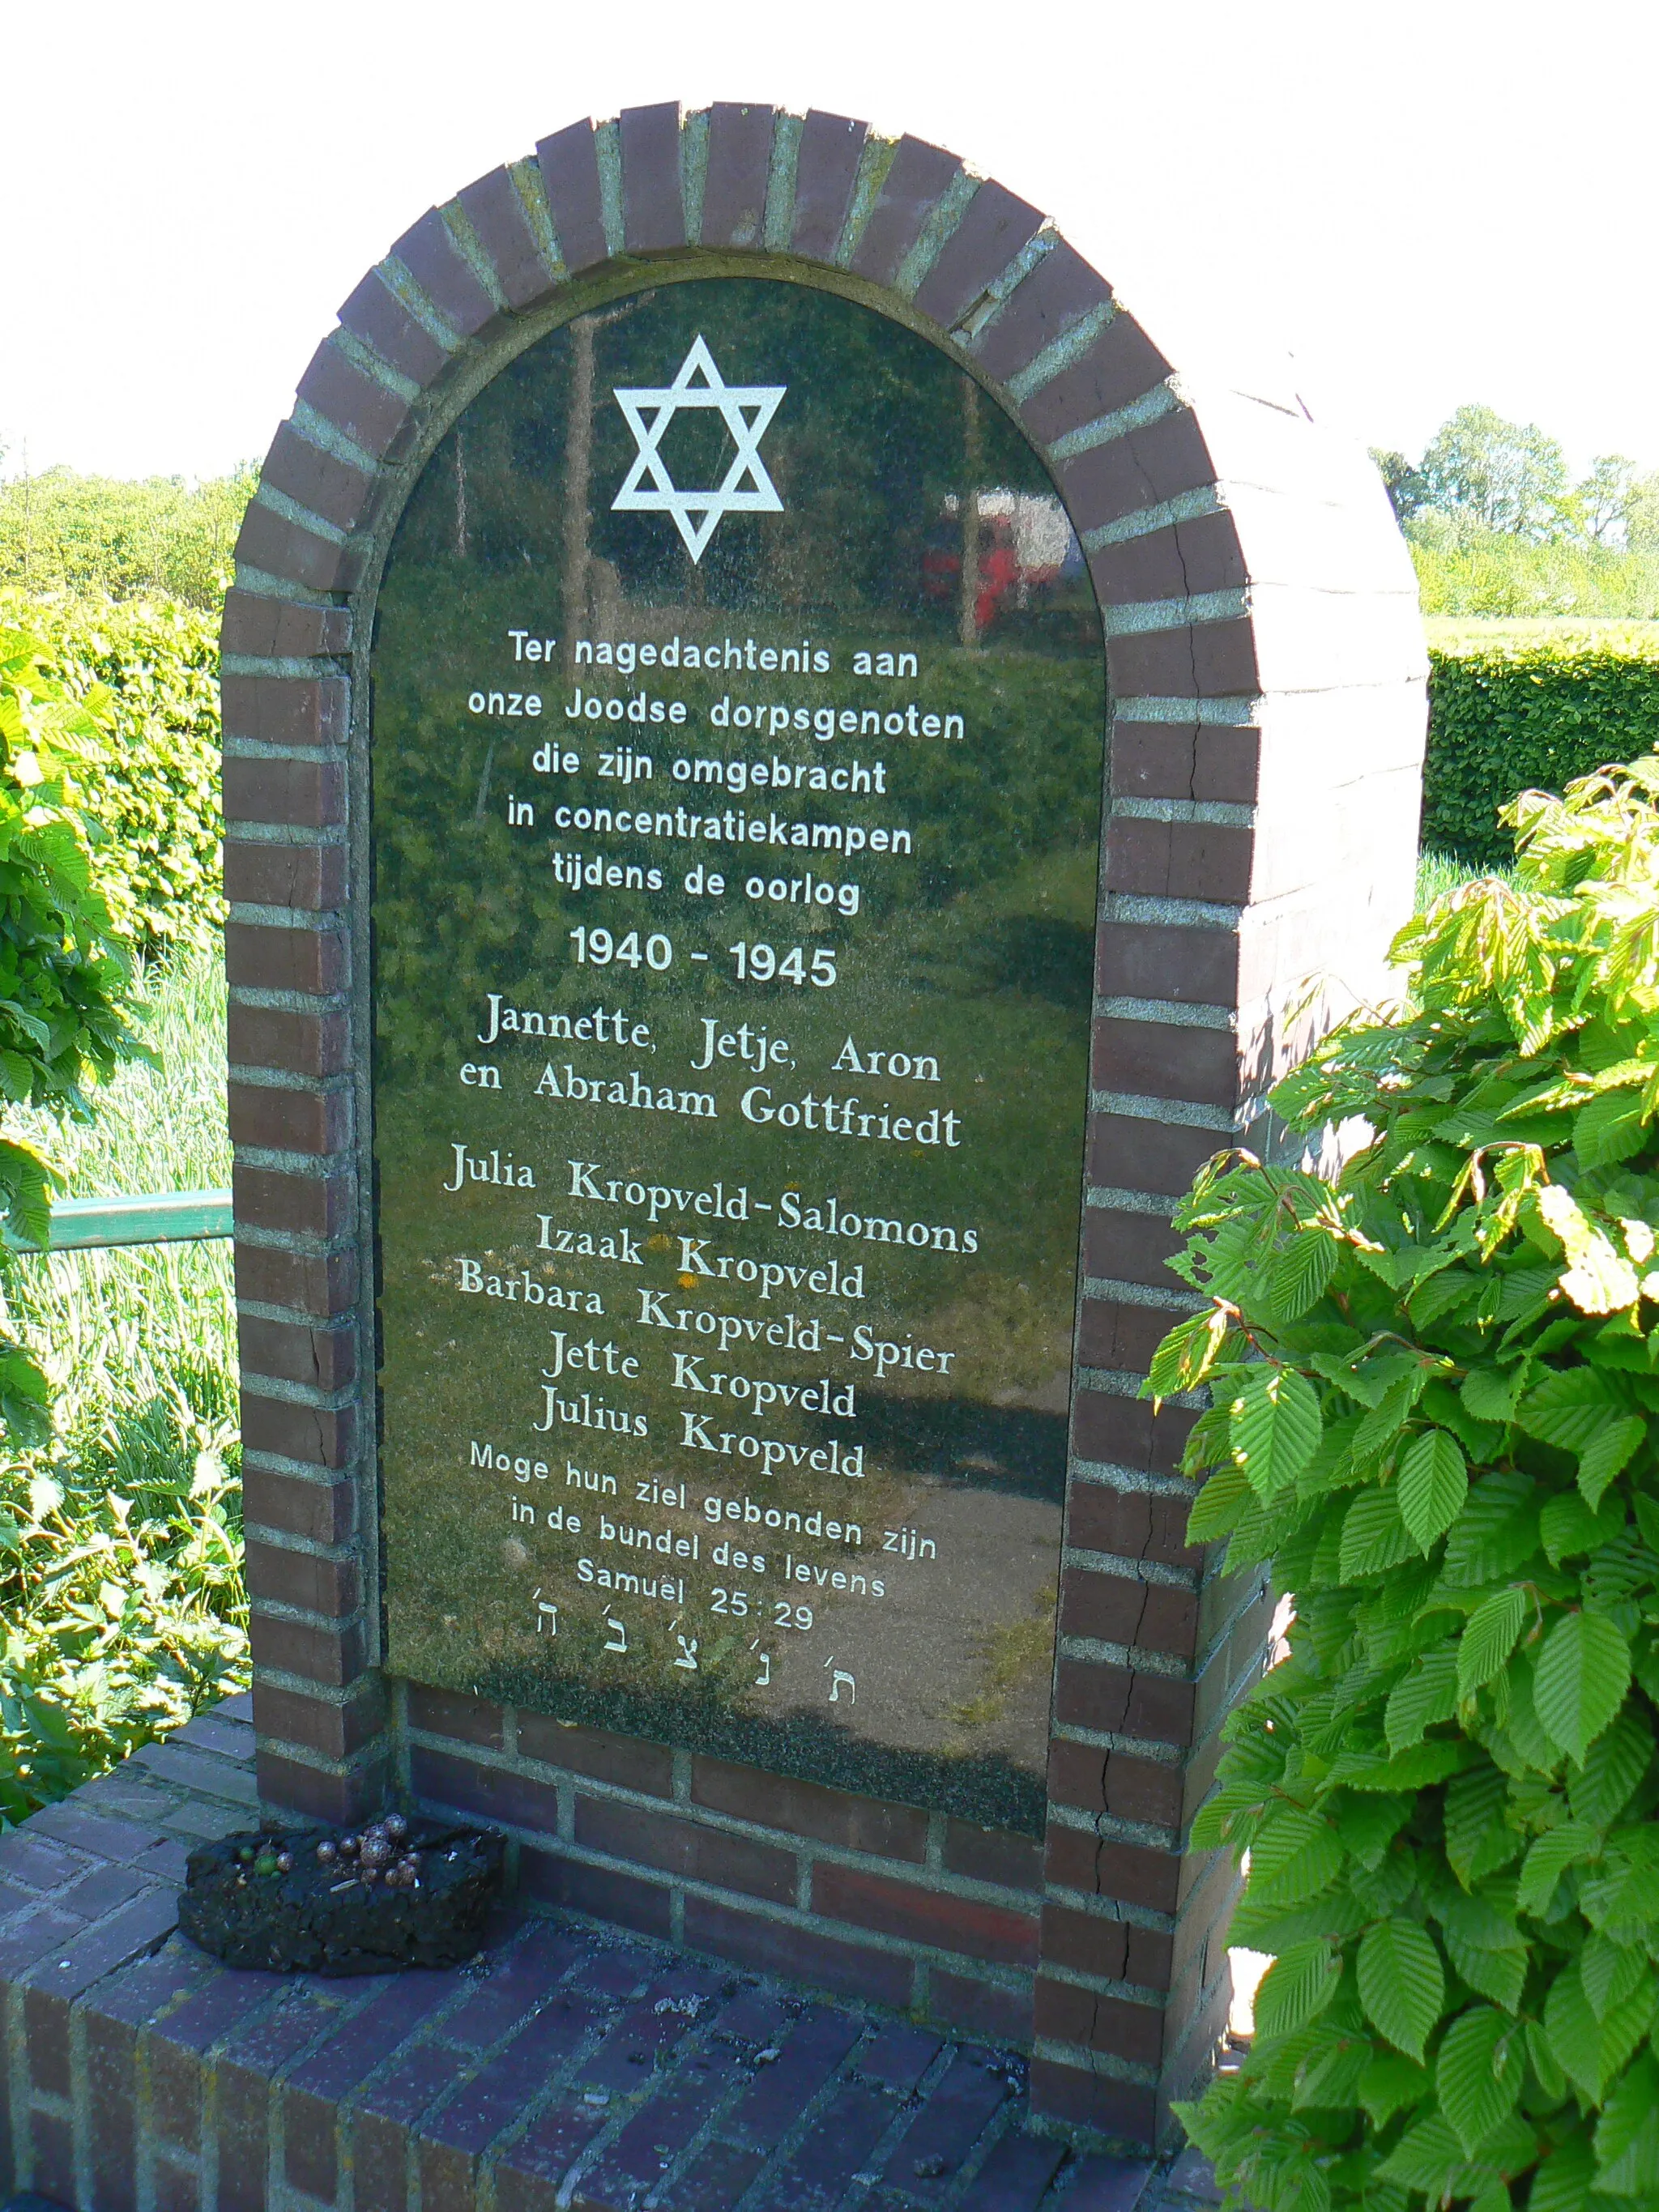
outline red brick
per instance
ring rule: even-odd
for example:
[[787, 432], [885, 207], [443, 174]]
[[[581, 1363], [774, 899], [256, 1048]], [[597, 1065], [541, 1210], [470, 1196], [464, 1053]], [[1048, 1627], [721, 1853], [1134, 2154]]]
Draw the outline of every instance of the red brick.
[[343, 677], [226, 677], [222, 686], [222, 708], [227, 737], [252, 737], [263, 745], [343, 745], [349, 726], [349, 690]]
[[83, 1869], [81, 1862], [48, 1842], [45, 1837], [15, 1830], [0, 1834], [0, 1871], [15, 1882], [40, 1893], [57, 1891]]
[[[1261, 732], [1253, 726], [1146, 723], [1122, 719], [1114, 723], [1111, 752], [1112, 789], [1115, 796], [1179, 798], [1238, 804], [1252, 804], [1257, 797]], [[1188, 964], [1176, 951], [1177, 964], [1183, 975]], [[1231, 995], [1231, 979], [1221, 997], [1224, 1003]], [[1173, 947], [1179, 944], [1181, 932], [1170, 939]]]
[[1042, 1887], [1042, 1847], [1035, 1838], [952, 1819], [946, 1825], [943, 1852], [944, 1865], [950, 1872], [982, 1881], [1026, 1890]]
[[1120, 1397], [1085, 1390], [1077, 1393], [1074, 1416], [1074, 1449], [1083, 1458], [1163, 1474], [1178, 1474], [1186, 1440], [1196, 1415], [1165, 1402], [1155, 1415], [1152, 1401]]
[[[377, 459], [385, 455], [408, 419], [410, 403], [358, 367], [331, 338], [319, 347], [300, 381], [297, 397], [346, 434], [352, 442]], [[342, 646], [330, 646], [329, 651], [343, 650]], [[289, 650], [272, 645], [271, 652]]]
[[408, 1687], [408, 1723], [411, 1728], [498, 1751], [503, 1749], [503, 1716], [500, 1707], [486, 1700], [412, 1683]]
[[1138, 2142], [1152, 2143], [1157, 2124], [1156, 2092], [1148, 2087], [1041, 2059], [1033, 2061], [1030, 2076], [1031, 2108], [1035, 2117], [1079, 2125]]
[[[69, 1998], [40, 1989], [27, 1989], [23, 1993], [23, 2041], [29, 2084], [36, 2090], [66, 2098], [72, 2094]], [[103, 1869], [99, 1878], [106, 1879], [117, 1870]]]
[[[1065, 2145], [1021, 2132], [1010, 2132], [996, 2145], [962, 2202], [962, 2212], [1036, 2212], [1066, 2152]], [[1122, 2212], [1132, 2212], [1127, 2200]]]
[[731, 1816], [842, 1847], [921, 1864], [927, 1853], [927, 1817], [917, 1810], [697, 1755], [693, 1759], [691, 1800]]
[[685, 245], [685, 229], [680, 185], [680, 106], [676, 101], [622, 110], [619, 119], [625, 240], [629, 252], [660, 252]]
[[1197, 417], [1189, 409], [1179, 408], [1105, 443], [1084, 451], [1060, 465], [1060, 489], [1075, 527], [1081, 533], [1160, 504], [1179, 495], [1213, 484], [1216, 471]]
[[253, 1696], [261, 1737], [314, 1752], [337, 1762], [348, 1759], [380, 1731], [386, 1723], [385, 1697], [373, 1677], [362, 1691], [343, 1705], [309, 1697], [256, 1680]]
[[517, 1741], [520, 1755], [645, 1794], [664, 1796], [672, 1796], [673, 1755], [668, 1747], [561, 1722], [550, 1717], [520, 1711], [517, 1720]]
[[1102, 2155], [1084, 2157], [1075, 2166], [1075, 2178], [1066, 2193], [1067, 2212], [1135, 2212], [1154, 2170], [1152, 2161]]
[[897, 146], [849, 265], [855, 272], [879, 283], [890, 283], [939, 199], [961, 172], [961, 161], [943, 149], [906, 135]]
[[[1167, 1263], [1184, 1249], [1185, 1241], [1165, 1216], [1107, 1206], [1090, 1206], [1085, 1215], [1085, 1273], [1092, 1279], [1142, 1284], [1174, 1292], [1183, 1287]], [[1079, 1409], [1080, 1420], [1082, 1408], [1079, 1393]]]
[[1234, 620], [1197, 623], [1168, 629], [1133, 632], [1108, 638], [1108, 668], [1114, 696], [1124, 698], [1171, 696], [1200, 698], [1253, 694], [1261, 687], [1252, 623], [1247, 617]]
[[896, 2008], [908, 2008], [914, 1972], [909, 1960], [787, 1923], [767, 1919], [696, 1896], [687, 1896], [684, 1911], [684, 1942], [690, 1948], [708, 1951], [756, 1969]]
[[285, 2173], [290, 2185], [332, 2203], [337, 2184], [337, 2123], [340, 2103], [419, 2028], [433, 2012], [467, 1986], [458, 1974], [416, 1969], [382, 1984], [364, 2006], [344, 2020], [331, 2039], [289, 2074], [284, 2090]]
[[709, 109], [708, 148], [702, 210], [702, 242], [705, 246], [762, 246], [775, 112], [769, 106], [716, 102]]
[[362, 1600], [357, 1565], [352, 1559], [331, 1559], [276, 1546], [254, 1539], [246, 1544], [246, 1576], [250, 1595], [268, 1603], [276, 1602], [335, 1618], [350, 1615]]
[[1094, 1812], [1104, 1811], [1115, 1818], [1170, 1828], [1182, 1826], [1182, 1776], [1180, 1769], [1120, 1752], [1056, 1738], [1049, 1747], [1048, 1792], [1052, 1801]]
[[1054, 1716], [1065, 1724], [1099, 1732], [1131, 1735], [1143, 1740], [1176, 1744], [1185, 1743], [1190, 1735], [1194, 1694], [1194, 1683], [1109, 1664], [1098, 1665], [1062, 1658], [1057, 1670]]
[[[1139, 1115], [1102, 1114], [1091, 1117], [1089, 1176], [1096, 1187], [1136, 1190], [1174, 1197], [1184, 1195], [1203, 1163], [1229, 1145], [1228, 1133], [1152, 1120]], [[1179, 1316], [1170, 1314], [1164, 1328]], [[1163, 1287], [1176, 1288], [1167, 1281]]]
[[526, 1847], [520, 1852], [520, 1893], [544, 1903], [564, 1907], [666, 1941], [672, 1934], [672, 1897], [668, 1886]]
[[346, 936], [339, 928], [307, 926], [288, 927], [232, 921], [226, 929], [226, 978], [234, 986], [295, 991], [321, 996], [340, 993], [346, 982]]
[[601, 194], [592, 123], [584, 118], [538, 143], [537, 157], [563, 264], [571, 274], [579, 273], [606, 259], [609, 251], [603, 227]]
[[341, 654], [349, 649], [350, 615], [344, 607], [317, 605], [265, 597], [235, 587], [226, 595], [221, 635], [222, 651], [227, 654], [276, 658], [307, 658]]
[[318, 829], [337, 825], [344, 820], [344, 779], [340, 763], [336, 760], [229, 756], [223, 764], [224, 805], [228, 825], [252, 823]]
[[1107, 878], [1109, 889], [1120, 893], [1187, 899], [1209, 904], [1247, 904], [1250, 897], [1255, 848], [1253, 831], [1208, 822], [1164, 822], [1120, 816], [1110, 823], [1108, 834]]
[[1068, 1568], [1062, 1573], [1061, 1633], [1188, 1657], [1192, 1656], [1197, 1628], [1197, 1593], [1159, 1583], [1142, 1583], [1127, 1576]]
[[1170, 1000], [1182, 1004], [1234, 1005], [1238, 994], [1238, 939], [1234, 928], [1195, 928], [1159, 924], [1106, 922], [1098, 933], [1097, 986], [1103, 994]]
[[326, 1328], [243, 1314], [238, 1321], [241, 1368], [245, 1374], [275, 1377], [331, 1391], [345, 1387], [355, 1378], [356, 1365], [356, 1332], [348, 1326]]
[[494, 301], [465, 258], [437, 211], [430, 210], [397, 241], [392, 250], [449, 325], [462, 338], [475, 337], [494, 320], [497, 312]]
[[1097, 1838], [1088, 1832], [1050, 1824], [1047, 1845], [1047, 1875], [1052, 1885], [1169, 1914], [1177, 1909], [1181, 1862], [1169, 1851]]
[[884, 1934], [1002, 1963], [1033, 1965], [1036, 1957], [1037, 1923], [1035, 1917], [822, 1861], [813, 1869], [812, 1895], [815, 1911]]
[[890, 2151], [883, 2172], [889, 2182], [904, 2187], [919, 2169], [925, 2174], [930, 2167], [948, 2178], [961, 2168], [1010, 2094], [1007, 2081], [994, 2055], [957, 2048], [945, 2078], [935, 2082], [931, 2097], [917, 2111], [910, 2126]]
[[75, 2164], [72, 2127], [70, 2119], [37, 2109], [29, 2113], [27, 2124], [33, 2159], [32, 2181], [37, 2202], [43, 2197], [51, 2203], [68, 2204], [76, 2194]]
[[825, 2007], [813, 2006], [803, 2012], [779, 2042], [781, 2056], [757, 2073], [753, 2087], [726, 2120], [722, 2133], [759, 2151], [770, 2151], [787, 2134], [859, 2041], [866, 2023]]
[[344, 898], [346, 849], [340, 844], [243, 840], [228, 837], [224, 848], [224, 887], [226, 898], [233, 903], [285, 907], [310, 912], [339, 908]]
[[915, 307], [948, 330], [981, 301], [990, 284], [1000, 276], [1042, 226], [1041, 213], [993, 180], [982, 184], [915, 296]]
[[1094, 308], [1110, 303], [1110, 292], [1100, 276], [1068, 246], [1058, 243], [1019, 284], [988, 329], [976, 351], [988, 374], [1001, 380], [1011, 377]]
[[558, 1793], [556, 1787], [506, 1770], [485, 1765], [418, 1745], [411, 1752], [411, 1784], [417, 1797], [491, 1820], [555, 1832], [558, 1826]]
[[[1028, 433], [1044, 446], [1066, 434], [1115, 412], [1162, 383], [1172, 372], [1172, 366], [1132, 318], [1121, 310], [1113, 315], [1081, 356], [1024, 401], [1019, 411]], [[1120, 596], [1139, 598], [1166, 595], [1136, 590]], [[1188, 583], [1183, 590], [1207, 588]]]
[[791, 1852], [703, 1826], [684, 1814], [654, 1814], [621, 1802], [579, 1796], [575, 1805], [575, 1840], [585, 1848], [650, 1866], [670, 1875], [783, 1904], [793, 1904], [797, 1887], [797, 1862]]
[[1028, 2045], [1032, 2033], [1032, 2001], [1030, 1989], [1013, 1990], [934, 1967], [928, 1976], [933, 2016], [969, 2036]]
[[337, 1469], [349, 1465], [357, 1447], [356, 1410], [349, 1406], [336, 1410], [260, 1395], [248, 1386], [241, 1392], [241, 1430], [245, 1449]]
[[1106, 2051], [1132, 2063], [1156, 2066], [1162, 2057], [1164, 2018], [1161, 2009], [1109, 1996], [1038, 1974], [1036, 1987], [1035, 2030], [1037, 2036]]
[[831, 2212], [854, 2187], [854, 2179], [892, 2123], [892, 2107], [878, 2089], [857, 2081], [840, 2084], [817, 2113], [805, 2136], [779, 2171], [770, 2177], [759, 2197], [750, 2200], [757, 2212]]
[[343, 1826], [364, 1820], [382, 1808], [386, 1791], [386, 1765], [381, 1759], [343, 1772], [331, 1772], [287, 1757], [275, 1749], [262, 1747], [256, 1759], [261, 1800], [319, 1822]]
[[294, 1090], [280, 1085], [253, 1085], [233, 1082], [228, 1087], [228, 1118], [231, 1139], [236, 1145], [320, 1154], [343, 1151], [349, 1140], [351, 1127], [349, 1093], [343, 1090], [323, 1092]]
[[261, 471], [261, 484], [272, 488], [339, 530], [351, 531], [362, 516], [374, 483], [373, 477], [305, 438], [289, 422], [280, 424]]
[[376, 270], [368, 272], [338, 310], [339, 321], [393, 369], [422, 388], [431, 384], [445, 366], [449, 355], [428, 330], [410, 315]]
[[137, 2093], [134, 2029], [88, 2011], [85, 2018], [86, 2100], [93, 2198], [101, 2212], [137, 2212]]
[[[698, 2059], [660, 2090], [623, 2130], [597, 2166], [587, 2169], [580, 2184], [583, 2196], [601, 2203], [635, 2203], [661, 2181], [665, 2171], [704, 2127], [713, 2109], [746, 2076], [737, 2052], [716, 2044], [707, 2046]], [[683, 2200], [676, 2191], [676, 2212]]]
[[320, 592], [349, 589], [355, 579], [355, 566], [339, 544], [307, 530], [255, 499], [244, 514], [234, 550], [234, 560], [264, 574]]
[[[1102, 548], [1090, 556], [1089, 566], [1099, 597], [1105, 605], [1174, 599], [1243, 587], [1250, 579], [1234, 514], [1225, 510], [1196, 517]], [[1186, 788], [1178, 795], [1197, 797], [1228, 795]], [[1027, 416], [1044, 396], [1040, 393], [1028, 404]]]
[[1174, 1023], [1108, 1017], [1097, 1018], [1093, 1026], [1091, 1079], [1096, 1087], [1122, 1093], [1173, 1098], [1224, 1107], [1236, 1105], [1238, 1097], [1238, 1048], [1231, 1031]]
[[270, 1247], [239, 1243], [235, 1249], [235, 1278], [238, 1298], [279, 1306], [325, 1317], [343, 1314], [349, 1310], [357, 1291], [356, 1256], [349, 1250], [327, 1255], [294, 1253]]
[[805, 117], [799, 145], [792, 235], [793, 248], [803, 256], [827, 263], [833, 260], [847, 217], [868, 131], [865, 123], [814, 109]]
[[368, 1663], [362, 1624], [329, 1626], [286, 1620], [254, 1610], [249, 1626], [254, 1667], [294, 1674], [329, 1686], [340, 1687], [358, 1679]]
[[1170, 1328], [1182, 1317], [1167, 1308], [1121, 1304], [1085, 1296], [1079, 1312], [1079, 1358], [1083, 1365], [1146, 1374], [1153, 1353]]
[[294, 1175], [281, 1170], [249, 1166], [239, 1161], [233, 1167], [234, 1202], [238, 1228], [283, 1231], [329, 1242], [341, 1236], [355, 1224], [357, 1187], [355, 1174]]
[[343, 1073], [349, 1060], [349, 1028], [342, 1013], [307, 1014], [233, 1003], [228, 1012], [228, 1048], [232, 1066], [270, 1067], [289, 1073], [319, 1077]]
[[200, 2179], [196, 2172], [166, 2159], [158, 2159], [154, 2168], [153, 2194], [155, 2212], [201, 2212]]
[[519, 312], [539, 301], [553, 289], [553, 281], [542, 256], [514, 176], [504, 167], [499, 167], [464, 189], [458, 198], [510, 308]]

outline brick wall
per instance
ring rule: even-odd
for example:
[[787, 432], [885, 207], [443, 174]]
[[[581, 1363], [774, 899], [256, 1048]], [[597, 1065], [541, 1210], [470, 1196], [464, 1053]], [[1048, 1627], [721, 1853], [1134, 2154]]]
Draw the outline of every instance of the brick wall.
[[[420, 219], [352, 294], [302, 378], [243, 528], [224, 629], [233, 1139], [260, 1789], [272, 1805], [352, 1818], [395, 1784], [501, 1820], [519, 1839], [528, 1887], [690, 1944], [957, 2021], [1030, 2027], [1035, 2099], [1054, 2120], [1147, 2137], [1210, 2059], [1224, 2014], [1231, 1869], [1185, 1847], [1227, 1706], [1261, 1665], [1270, 1604], [1260, 1579], [1225, 1582], [1182, 1537], [1193, 1487], [1176, 1470], [1194, 1409], [1137, 1398], [1151, 1347], [1186, 1301], [1166, 1267], [1174, 1204], [1200, 1160], [1223, 1144], [1267, 1141], [1263, 1094], [1296, 1044], [1287, 1012], [1311, 970], [1328, 979], [1300, 1033], [1376, 982], [1386, 940], [1409, 908], [1423, 729], [1425, 659], [1410, 568], [1373, 471], [1287, 392], [1257, 397], [1182, 374], [1106, 282], [1031, 207], [937, 148], [842, 117], [722, 104], [689, 117], [670, 104], [568, 126]], [[781, 267], [920, 322], [1018, 419], [1048, 464], [1086, 551], [1103, 617], [1112, 702], [1105, 882], [1099, 922], [1085, 1256], [1046, 1844], [1042, 1854], [954, 1823], [387, 1682], [380, 1671], [367, 1155], [366, 658], [380, 560], [421, 460], [481, 381], [546, 329], [625, 283], [714, 253], [721, 269]]]

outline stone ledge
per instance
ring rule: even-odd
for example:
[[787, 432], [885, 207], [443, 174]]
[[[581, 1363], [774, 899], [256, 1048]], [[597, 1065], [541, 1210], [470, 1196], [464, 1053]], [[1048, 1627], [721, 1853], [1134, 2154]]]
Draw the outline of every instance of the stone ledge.
[[287, 2212], [471, 2211], [478, 2203], [538, 2212], [576, 2201], [591, 2212], [722, 2212], [736, 2207], [869, 2207], [869, 2212], [1194, 2212], [1215, 2198], [1206, 2167], [1189, 2151], [1174, 2166], [1083, 2150], [1027, 2132], [1024, 2058], [941, 2034], [874, 2007], [843, 2004], [565, 1912], [504, 1911], [483, 1955], [464, 1969], [350, 1982], [225, 1970], [173, 1933], [173, 1904], [191, 1845], [249, 1821], [253, 1746], [251, 1698], [241, 1695], [0, 1838], [0, 2014], [9, 2057], [9, 2128], [0, 2124], [0, 2189], [74, 2212], [173, 2202], [221, 2212], [255, 2194]]

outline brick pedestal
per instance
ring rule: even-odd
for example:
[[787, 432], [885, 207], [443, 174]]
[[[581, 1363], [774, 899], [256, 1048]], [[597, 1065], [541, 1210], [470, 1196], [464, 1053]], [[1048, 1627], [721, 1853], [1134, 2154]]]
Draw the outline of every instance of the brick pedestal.
[[1029, 2129], [1026, 2061], [1008, 2049], [940, 2033], [878, 2008], [823, 2001], [794, 1984], [614, 1929], [583, 1915], [506, 1909], [483, 1955], [464, 1969], [344, 1980], [228, 1971], [174, 1934], [174, 1898], [189, 1846], [252, 1820], [252, 1732], [244, 1697], [0, 1839], [0, 2196], [27, 2190], [70, 2212], [1182, 2212], [1214, 2193], [1190, 2158], [1172, 2174], [1141, 2159], [1076, 2154]]

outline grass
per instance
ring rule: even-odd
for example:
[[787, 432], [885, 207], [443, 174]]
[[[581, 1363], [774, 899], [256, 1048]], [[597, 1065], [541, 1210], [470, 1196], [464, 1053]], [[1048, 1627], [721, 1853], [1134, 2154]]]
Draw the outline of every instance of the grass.
[[[54, 1438], [40, 1451], [0, 1453], [0, 1819], [18, 1820], [246, 1681], [246, 1600], [241, 1577], [236, 1359], [229, 1244], [205, 1242], [13, 1258], [3, 1279], [15, 1326], [42, 1355], [56, 1389]], [[217, 1186], [228, 1182], [222, 959], [216, 947], [149, 974], [142, 988], [146, 1033], [161, 1066], [128, 1066], [97, 1095], [92, 1122], [65, 1125], [43, 1115], [19, 1116], [64, 1173], [69, 1194], [85, 1197]]]

